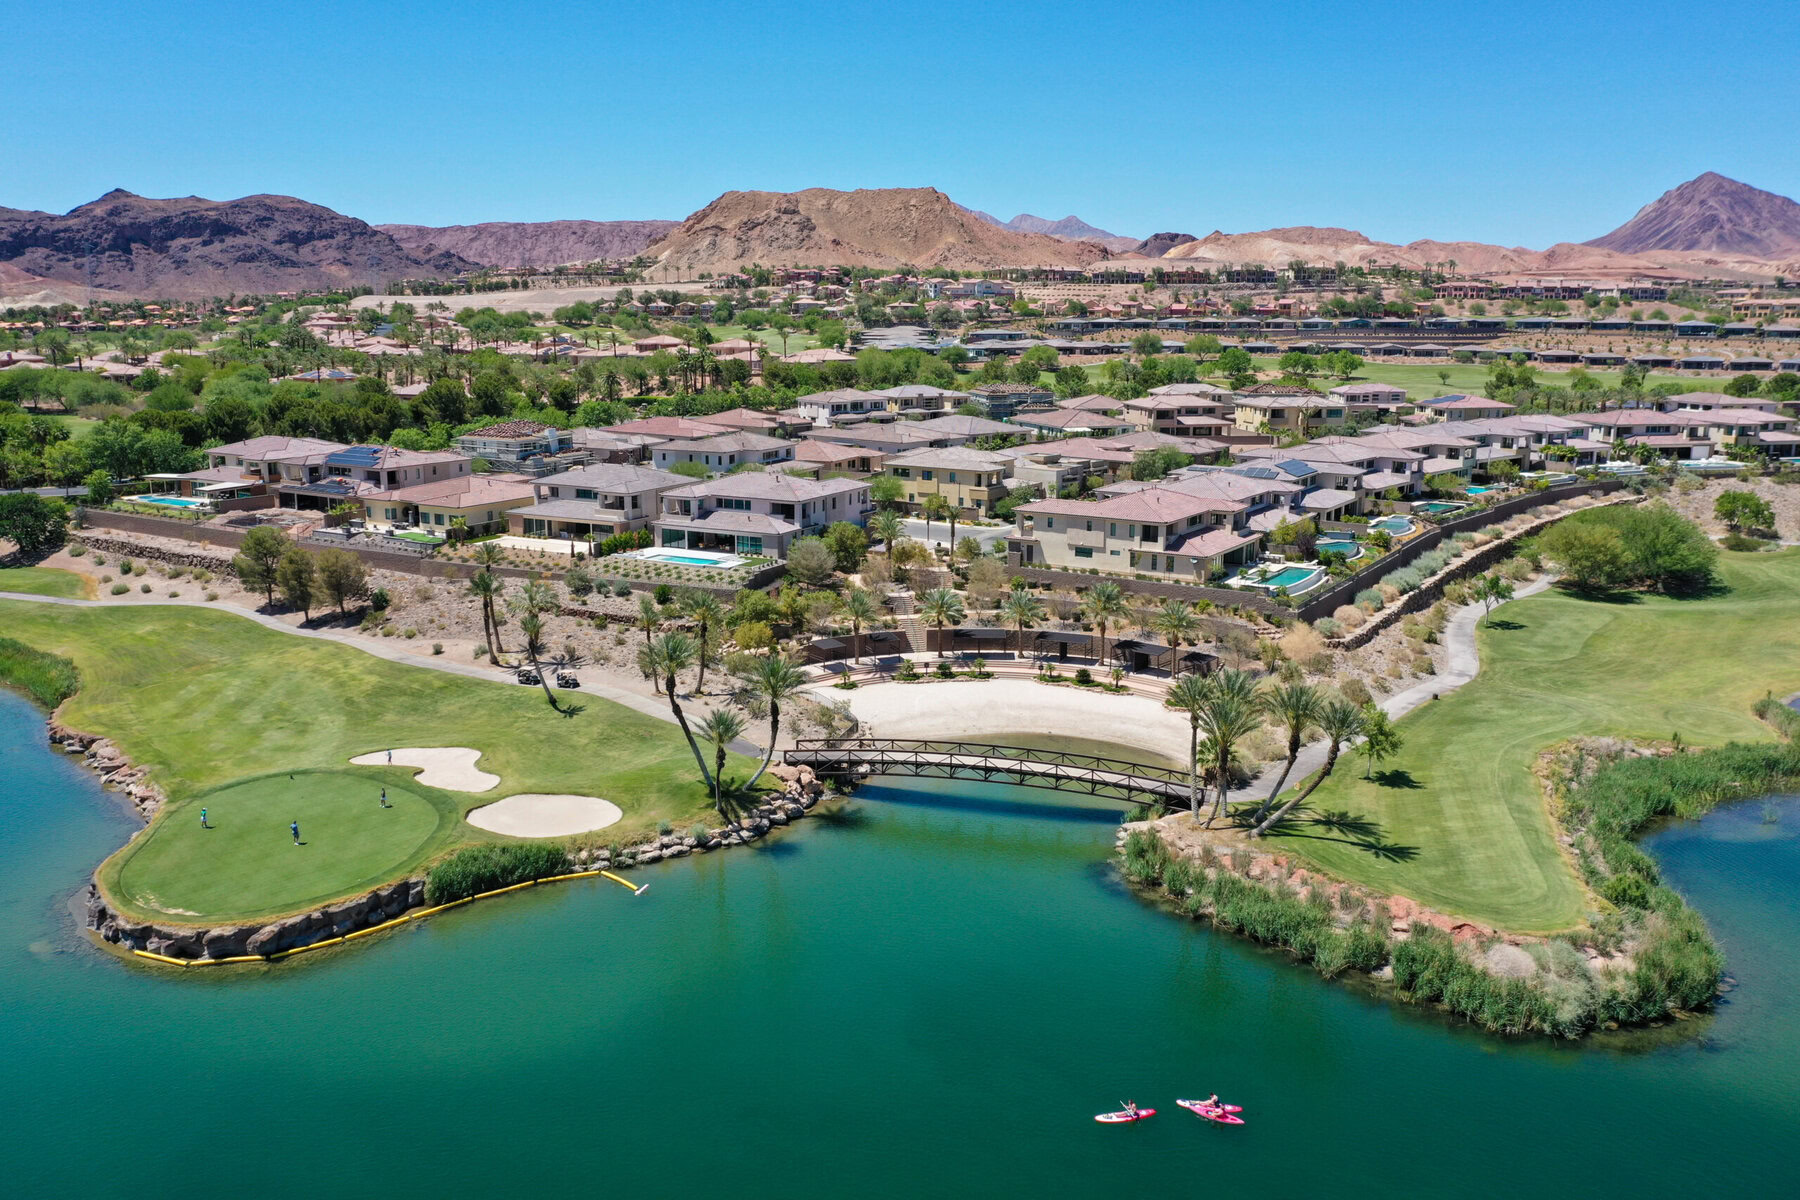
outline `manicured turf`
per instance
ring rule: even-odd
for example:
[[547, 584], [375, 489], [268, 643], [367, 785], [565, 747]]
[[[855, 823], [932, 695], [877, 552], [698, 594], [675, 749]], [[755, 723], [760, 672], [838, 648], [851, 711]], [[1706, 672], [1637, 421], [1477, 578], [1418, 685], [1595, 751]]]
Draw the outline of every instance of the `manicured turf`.
[[[1439, 395], [1460, 394], [1481, 395], [1488, 378], [1488, 364], [1482, 362], [1463, 364], [1447, 358], [1440, 363], [1390, 363], [1369, 357], [1350, 382], [1375, 382], [1393, 384], [1408, 389], [1410, 400], [1417, 402]], [[1728, 377], [1685, 375], [1663, 372], [1652, 372], [1647, 382], [1651, 384], [1678, 384], [1694, 390], [1719, 390]], [[1568, 386], [1569, 373], [1532, 364], [1540, 381], [1548, 386]], [[1587, 373], [1604, 387], [1618, 387], [1623, 372], [1591, 369]], [[1276, 371], [1277, 356], [1258, 356], [1254, 361], [1260, 370]], [[1322, 376], [1314, 380], [1316, 386], [1327, 389], [1343, 382], [1334, 377]], [[1440, 371], [1449, 374], [1448, 383], [1439, 377]]]
[[23, 567], [19, 568], [0, 568], [0, 592], [12, 592], [65, 597], [85, 598], [92, 595], [91, 585], [83, 577], [72, 572], [53, 568]]
[[[538, 689], [467, 678], [375, 658], [352, 647], [282, 634], [226, 612], [170, 607], [68, 609], [24, 601], [0, 601], [0, 630], [30, 646], [70, 656], [81, 669], [82, 688], [60, 711], [69, 726], [114, 738], [129, 757], [148, 767], [172, 799], [151, 829], [109, 859], [100, 872], [102, 884], [127, 912], [137, 911], [118, 886], [122, 868], [160, 842], [167, 827], [186, 837], [197, 824], [201, 792], [271, 772], [323, 769], [414, 791], [440, 812], [439, 825], [412, 862], [470, 841], [503, 840], [467, 825], [460, 817], [470, 808], [520, 791], [604, 796], [624, 809], [624, 821], [605, 832], [605, 840], [628, 840], [666, 820], [680, 827], [706, 815], [708, 802], [688, 747], [674, 725], [574, 691], [561, 695], [584, 710], [569, 718], [552, 713]], [[394, 746], [478, 747], [482, 768], [502, 776], [501, 786], [482, 795], [436, 791], [411, 783], [412, 769], [348, 767], [350, 756]], [[266, 915], [281, 908], [294, 886], [278, 876], [296, 852], [286, 840], [257, 841], [258, 857], [243, 869], [243, 889], [232, 903], [203, 915], [213, 920]], [[357, 849], [343, 852], [340, 871], [319, 890], [352, 895], [369, 883], [373, 859]], [[386, 845], [374, 857], [398, 853]]]
[[[415, 864], [442, 825], [455, 822], [455, 806], [426, 799], [422, 789], [385, 782], [390, 808], [380, 807], [381, 778], [369, 773], [299, 771], [290, 776], [286, 771], [203, 793], [183, 808], [183, 819], [163, 822], [143, 847], [124, 861], [116, 877], [117, 893], [137, 908], [182, 917], [236, 910], [248, 896], [257, 897], [269, 913], [309, 907], [351, 890], [375, 886]], [[303, 844], [295, 845], [288, 825], [297, 820]], [[205, 806], [210, 828], [201, 829], [197, 813]]]
[[1800, 591], [1800, 550], [1774, 554], [1725, 554], [1720, 561], [1725, 593], [1694, 601], [1647, 597], [1614, 603], [1553, 591], [1503, 605], [1479, 632], [1483, 667], [1477, 680], [1401, 721], [1406, 746], [1365, 782], [1361, 756], [1345, 762], [1309, 802], [1315, 813], [1340, 811], [1373, 824], [1368, 830], [1301, 825], [1279, 842], [1338, 875], [1494, 926], [1520, 931], [1550, 931], [1575, 925], [1585, 910], [1585, 897], [1555, 838], [1532, 767], [1541, 750], [1580, 734], [1713, 745], [1732, 740], [1767, 740], [1773, 735], [1749, 710], [1768, 691], [1781, 695], [1800, 687], [1800, 630], [1794, 598]]

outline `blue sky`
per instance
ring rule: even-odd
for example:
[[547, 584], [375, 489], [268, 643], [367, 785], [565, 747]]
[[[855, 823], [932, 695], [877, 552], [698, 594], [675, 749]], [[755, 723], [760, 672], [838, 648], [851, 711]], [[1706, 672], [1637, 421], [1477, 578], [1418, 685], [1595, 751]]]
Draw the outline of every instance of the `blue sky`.
[[1800, 41], [1800, 3], [1382, 3], [878, 3], [398, 3], [101, 3], [62, 6], [0, 76], [7, 111], [21, 116], [0, 181], [0, 205], [62, 212], [117, 186], [148, 195], [291, 193], [376, 223], [685, 216], [729, 188], [932, 186], [993, 214], [1076, 215], [1117, 233], [1241, 231], [1296, 224], [1345, 225], [1381, 240], [1466, 239], [1532, 246], [1599, 236], [1670, 187], [1709, 169], [1785, 195], [1800, 196], [1800, 153], [1788, 125], [1800, 79], [1769, 66]]

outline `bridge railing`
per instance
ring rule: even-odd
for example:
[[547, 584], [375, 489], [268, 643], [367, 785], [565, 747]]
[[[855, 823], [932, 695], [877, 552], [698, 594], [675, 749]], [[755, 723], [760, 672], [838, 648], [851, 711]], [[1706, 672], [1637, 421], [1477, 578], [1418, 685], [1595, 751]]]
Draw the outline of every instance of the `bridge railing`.
[[1088, 772], [1106, 772], [1186, 788], [1189, 778], [1188, 772], [1152, 764], [1052, 749], [961, 741], [868, 738], [798, 739], [789, 754], [800, 759], [838, 757], [851, 761], [871, 757], [887, 763], [937, 763], [937, 756], [951, 756], [981, 760], [967, 765], [972, 769], [1004, 770], [1004, 762], [1041, 766], [1061, 766]]

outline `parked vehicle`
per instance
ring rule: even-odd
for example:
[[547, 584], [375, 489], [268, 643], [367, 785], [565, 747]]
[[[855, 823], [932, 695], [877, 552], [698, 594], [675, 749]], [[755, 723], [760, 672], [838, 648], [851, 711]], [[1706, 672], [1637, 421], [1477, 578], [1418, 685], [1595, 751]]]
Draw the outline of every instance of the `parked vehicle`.
[[521, 684], [526, 684], [535, 685], [541, 683], [539, 674], [535, 671], [528, 668], [517, 670], [516, 677], [517, 682]]
[[578, 678], [572, 672], [560, 671], [555, 678], [556, 685], [561, 688], [576, 688], [580, 686]]

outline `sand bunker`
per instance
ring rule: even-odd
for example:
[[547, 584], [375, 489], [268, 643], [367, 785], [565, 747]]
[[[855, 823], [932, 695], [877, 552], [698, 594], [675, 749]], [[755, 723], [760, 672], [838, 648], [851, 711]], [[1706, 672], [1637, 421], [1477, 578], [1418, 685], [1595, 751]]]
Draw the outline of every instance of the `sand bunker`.
[[475, 764], [481, 755], [480, 751], [465, 747], [442, 747], [438, 748], [395, 748], [391, 751], [379, 751], [354, 757], [348, 761], [356, 765], [398, 765], [420, 768], [414, 776], [420, 783], [437, 788], [469, 792], [482, 792], [492, 789], [501, 782], [500, 776], [476, 769]]
[[472, 810], [467, 817], [469, 823], [483, 829], [509, 836], [528, 838], [558, 837], [602, 829], [621, 820], [622, 812], [616, 805], [596, 797], [566, 794], [520, 793]]

